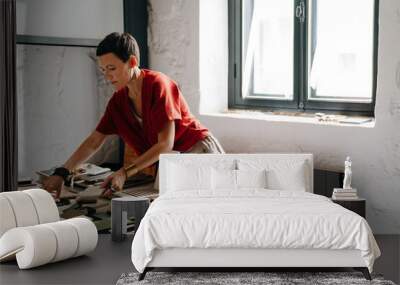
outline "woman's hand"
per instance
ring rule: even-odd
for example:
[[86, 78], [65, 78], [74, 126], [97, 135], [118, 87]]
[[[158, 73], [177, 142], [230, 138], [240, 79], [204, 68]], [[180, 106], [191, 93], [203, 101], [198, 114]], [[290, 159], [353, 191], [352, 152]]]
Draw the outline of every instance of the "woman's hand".
[[64, 182], [62, 177], [57, 175], [51, 175], [43, 181], [43, 188], [49, 192], [54, 193], [55, 191], [55, 197], [57, 200], [60, 196], [61, 190], [62, 190], [63, 182]]
[[103, 187], [104, 189], [101, 195], [102, 196], [107, 198], [111, 198], [113, 191], [122, 191], [123, 187], [124, 184], [127, 178], [126, 170], [123, 167], [116, 172], [107, 177], [101, 185], [102, 189]]

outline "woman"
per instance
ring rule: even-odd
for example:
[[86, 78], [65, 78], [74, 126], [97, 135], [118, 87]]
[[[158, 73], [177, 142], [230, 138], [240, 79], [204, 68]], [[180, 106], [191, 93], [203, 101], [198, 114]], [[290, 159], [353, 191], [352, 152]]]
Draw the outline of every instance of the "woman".
[[62, 167], [57, 167], [53, 175], [44, 182], [44, 188], [49, 191], [56, 192], [56, 197], [59, 197], [63, 183], [74, 169], [84, 162], [100, 148], [108, 135], [117, 134], [130, 146], [140, 154], [129, 167], [121, 168], [106, 179], [103, 184], [105, 196], [111, 196], [112, 190], [121, 191], [127, 178], [134, 175], [143, 169], [157, 162], [161, 153], [167, 153], [171, 151], [205, 153], [225, 153], [218, 142], [209, 132], [190, 112], [189, 108], [175, 82], [160, 72], [139, 68], [140, 54], [136, 40], [129, 33], [112, 33], [104, 38], [97, 47], [98, 64], [105, 77], [114, 87], [116, 91], [110, 100], [103, 116], [95, 129], [65, 163]]

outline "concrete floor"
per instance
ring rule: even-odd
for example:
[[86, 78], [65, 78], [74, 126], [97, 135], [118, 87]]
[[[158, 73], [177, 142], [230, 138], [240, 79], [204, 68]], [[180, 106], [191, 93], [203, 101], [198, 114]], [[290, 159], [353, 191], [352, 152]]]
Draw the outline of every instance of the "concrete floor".
[[86, 256], [83, 256], [27, 270], [19, 270], [16, 262], [8, 262], [0, 265], [0, 285], [29, 284], [115, 284], [122, 273], [135, 271], [130, 258], [132, 236], [126, 240], [120, 243], [112, 242], [110, 234], [99, 234], [99, 240], [96, 250]]
[[384, 275], [385, 279], [392, 280], [395, 284], [400, 284], [400, 235], [376, 235], [375, 237], [381, 251], [381, 257], [377, 259], [374, 265], [374, 271]]
[[[76, 258], [28, 270], [19, 270], [15, 262], [9, 262], [0, 265], [0, 285], [29, 284], [115, 284], [121, 274], [125, 272], [133, 272], [134, 268], [131, 262], [130, 255], [130, 250], [132, 237], [123, 242], [119, 243], [112, 242], [110, 234], [100, 234], [97, 249], [87, 256], [83, 256]], [[400, 235], [377, 235], [376, 239], [382, 252], [382, 256], [376, 261], [375, 265], [374, 272], [383, 274], [387, 280], [391, 280], [398, 284], [400, 280]]]

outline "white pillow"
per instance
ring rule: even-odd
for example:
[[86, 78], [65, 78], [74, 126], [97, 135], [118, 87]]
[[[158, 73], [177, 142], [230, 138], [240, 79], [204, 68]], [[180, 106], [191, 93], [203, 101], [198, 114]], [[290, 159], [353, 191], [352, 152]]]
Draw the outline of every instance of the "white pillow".
[[283, 164], [282, 164], [269, 170], [267, 175], [268, 183], [268, 188], [274, 190], [280, 190], [301, 191], [305, 192], [307, 185], [305, 167], [305, 161], [293, 161]]
[[263, 170], [236, 170], [236, 175], [237, 187], [240, 188], [267, 188], [267, 173], [266, 169], [261, 169]]
[[222, 169], [212, 168], [212, 172], [211, 170], [212, 176], [211, 175], [212, 179], [211, 178], [212, 184], [212, 189], [215, 190], [221, 189], [230, 190], [236, 190], [236, 170], [228, 169]]
[[211, 167], [201, 166], [188, 165], [173, 163], [168, 163], [167, 167], [168, 171], [167, 184], [167, 191], [181, 191], [197, 189], [211, 189]]
[[305, 191], [308, 189], [309, 185], [307, 169], [307, 163], [303, 160], [281, 159], [241, 159], [237, 161], [239, 170], [247, 170], [256, 171], [262, 169], [266, 169], [267, 177], [267, 188], [273, 190]]
[[265, 169], [261, 170], [240, 170], [220, 169], [212, 168], [212, 180], [212, 190], [236, 190], [242, 188], [267, 188], [267, 178]]

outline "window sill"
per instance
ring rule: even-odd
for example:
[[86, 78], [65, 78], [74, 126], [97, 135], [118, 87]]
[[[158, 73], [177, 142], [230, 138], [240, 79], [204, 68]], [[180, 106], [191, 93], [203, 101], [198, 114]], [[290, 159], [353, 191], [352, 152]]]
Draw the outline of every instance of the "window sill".
[[322, 113], [311, 113], [289, 112], [274, 111], [266, 112], [251, 110], [241, 110], [232, 109], [222, 112], [202, 113], [203, 116], [226, 118], [248, 119], [268, 121], [269, 122], [281, 122], [305, 124], [324, 125], [346, 127], [350, 127], [375, 128], [375, 120], [373, 117], [357, 116], [339, 115], [325, 114], [325, 116], [318, 116]]

